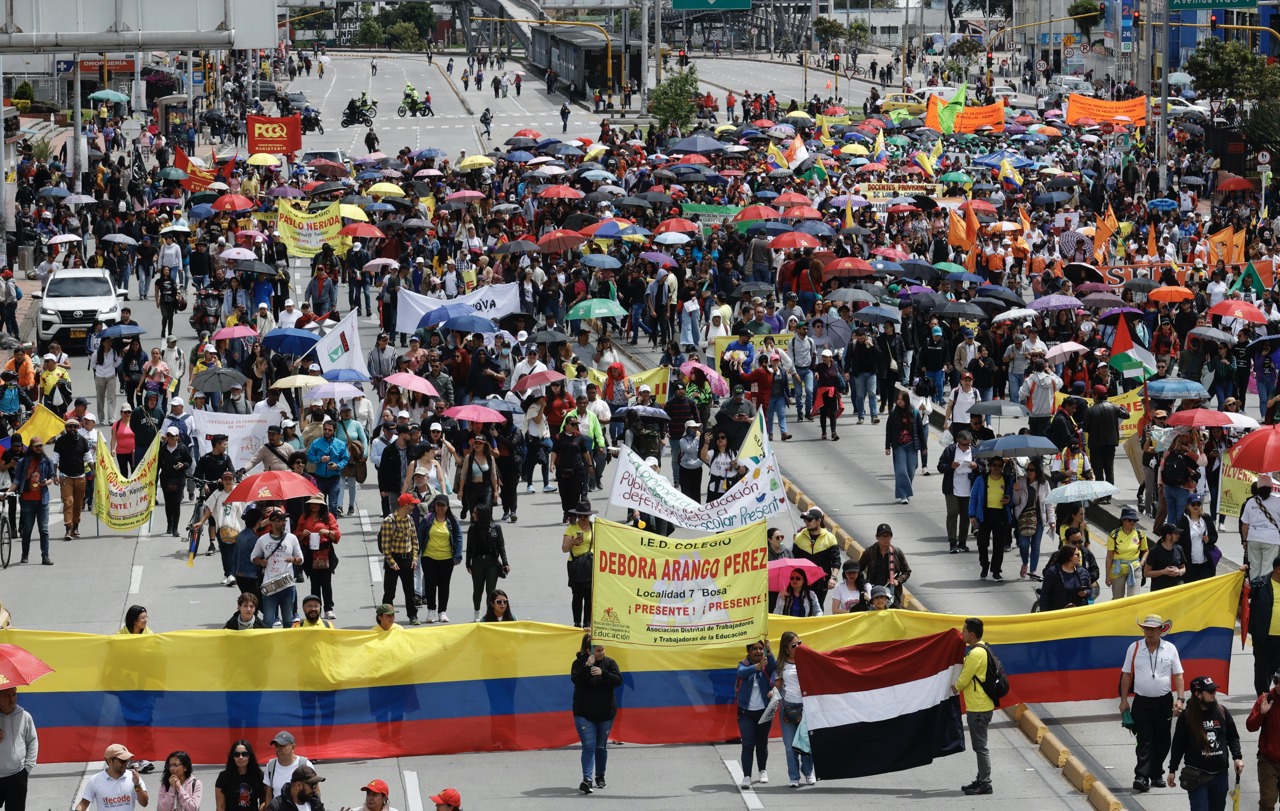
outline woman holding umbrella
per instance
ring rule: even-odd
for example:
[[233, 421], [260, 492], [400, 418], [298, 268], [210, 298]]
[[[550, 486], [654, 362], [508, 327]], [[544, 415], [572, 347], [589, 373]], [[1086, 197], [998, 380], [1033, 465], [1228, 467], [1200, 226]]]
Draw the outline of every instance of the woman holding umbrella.
[[[796, 567], [791, 570], [785, 590], [780, 591], [772, 613], [796, 617], [814, 617], [823, 615], [819, 596], [809, 587], [809, 576], [804, 568]], [[817, 569], [819, 578], [825, 580], [825, 573]]]

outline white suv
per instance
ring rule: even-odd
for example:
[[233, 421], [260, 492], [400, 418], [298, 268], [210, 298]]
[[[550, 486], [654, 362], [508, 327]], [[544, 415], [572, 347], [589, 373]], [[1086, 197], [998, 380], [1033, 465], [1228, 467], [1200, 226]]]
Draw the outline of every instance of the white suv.
[[108, 327], [120, 321], [120, 300], [125, 294], [117, 291], [108, 273], [100, 269], [59, 269], [47, 280], [43, 292], [34, 294], [33, 298], [40, 302], [37, 322], [38, 332], [38, 352], [43, 353], [50, 342], [57, 340], [66, 349], [82, 347], [87, 336], [95, 321], [103, 321]]

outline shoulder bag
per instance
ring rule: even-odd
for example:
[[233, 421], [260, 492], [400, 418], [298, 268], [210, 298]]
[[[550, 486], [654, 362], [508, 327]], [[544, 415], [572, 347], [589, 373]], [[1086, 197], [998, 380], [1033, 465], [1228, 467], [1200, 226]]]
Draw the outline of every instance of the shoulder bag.
[[581, 587], [589, 587], [592, 582], [594, 539], [594, 531], [588, 552], [570, 558], [567, 563], [568, 577], [568, 584], [570, 588]]
[[[291, 566], [286, 572], [279, 576], [270, 580], [265, 580], [261, 583], [260, 592], [265, 596], [270, 596], [275, 594], [295, 585], [295, 578], [293, 570]], [[283, 543], [283, 537], [270, 552], [263, 557], [268, 560], [279, 550]]]

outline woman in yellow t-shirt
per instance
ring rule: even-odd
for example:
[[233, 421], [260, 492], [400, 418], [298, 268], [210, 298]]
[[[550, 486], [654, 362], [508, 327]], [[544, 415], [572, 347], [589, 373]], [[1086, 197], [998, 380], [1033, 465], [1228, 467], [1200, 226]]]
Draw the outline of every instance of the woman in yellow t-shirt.
[[1137, 580], [1148, 550], [1146, 535], [1137, 528], [1138, 515], [1135, 509], [1126, 506], [1121, 513], [1121, 528], [1113, 531], [1107, 537], [1107, 551], [1105, 577], [1107, 584], [1112, 588], [1113, 600], [1125, 597], [1129, 584], [1133, 586], [1132, 592], [1137, 594]]
[[[568, 574], [568, 584], [572, 594], [571, 604], [574, 627], [590, 627], [591, 587], [591, 565], [593, 561], [594, 542], [594, 530], [591, 517], [595, 514], [586, 500], [570, 511], [573, 522], [566, 527], [562, 540], [562, 551], [568, 554], [567, 570]], [[584, 561], [578, 561], [584, 556], [590, 556]]]
[[418, 538], [421, 555], [428, 623], [449, 622], [447, 611], [453, 568], [462, 561], [463, 544], [460, 522], [452, 513], [448, 497], [440, 493], [431, 500], [426, 515], [418, 524]]

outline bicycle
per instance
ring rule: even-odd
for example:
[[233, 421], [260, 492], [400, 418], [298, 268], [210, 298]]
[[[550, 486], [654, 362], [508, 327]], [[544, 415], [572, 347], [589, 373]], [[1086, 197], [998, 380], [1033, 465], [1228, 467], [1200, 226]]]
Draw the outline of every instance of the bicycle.
[[[5, 509], [0, 506], [0, 568], [6, 569], [10, 566], [13, 538], [12, 528]], [[19, 495], [15, 492], [5, 491], [0, 493], [0, 505], [8, 501], [16, 499]]]

